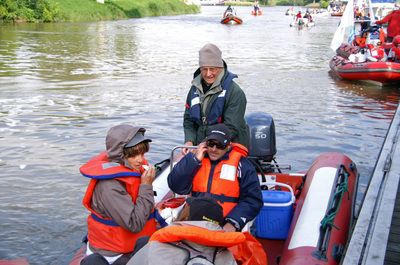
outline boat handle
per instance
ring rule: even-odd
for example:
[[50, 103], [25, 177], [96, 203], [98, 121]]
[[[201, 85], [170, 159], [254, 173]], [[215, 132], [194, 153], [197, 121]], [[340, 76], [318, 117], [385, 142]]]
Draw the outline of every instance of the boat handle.
[[186, 148], [191, 149], [196, 149], [199, 147], [197, 146], [189, 146], [185, 145], [183, 146], [177, 146], [172, 149], [170, 157], [170, 172], [172, 171], [173, 167], [173, 165], [174, 153], [176, 149], [182, 149]]

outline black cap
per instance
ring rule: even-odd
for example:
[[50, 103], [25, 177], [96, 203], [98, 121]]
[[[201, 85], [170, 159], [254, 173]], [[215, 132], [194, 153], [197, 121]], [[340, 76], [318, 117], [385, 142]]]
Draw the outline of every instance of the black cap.
[[210, 131], [206, 139], [207, 140], [216, 140], [222, 144], [226, 145], [230, 143], [231, 141], [231, 134], [230, 130], [225, 124], [221, 123], [214, 125]]
[[197, 221], [204, 220], [216, 223], [221, 225], [224, 219], [223, 216], [223, 209], [221, 205], [217, 201], [217, 200], [211, 197], [190, 197], [185, 200], [190, 206], [190, 220]]
[[152, 142], [152, 140], [151, 139], [144, 136], [144, 132], [145, 130], [141, 128], [132, 138], [124, 147], [126, 148], [134, 146], [140, 143], [145, 141]]

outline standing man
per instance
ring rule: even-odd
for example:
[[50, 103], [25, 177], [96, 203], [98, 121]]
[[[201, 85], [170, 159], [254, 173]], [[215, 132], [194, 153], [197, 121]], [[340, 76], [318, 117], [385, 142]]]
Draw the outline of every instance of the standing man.
[[191, 146], [200, 144], [205, 138], [210, 128], [217, 123], [225, 123], [229, 128], [232, 134], [232, 142], [239, 143], [247, 147], [247, 125], [244, 117], [247, 103], [246, 97], [242, 89], [232, 80], [238, 76], [228, 71], [227, 65], [223, 60], [221, 56], [222, 53], [216, 45], [208, 43], [199, 52], [199, 67], [195, 73], [191, 88], [187, 96], [185, 108], [183, 125], [185, 137], [185, 145]]
[[387, 40], [388, 42], [392, 42], [393, 38], [398, 35], [400, 35], [400, 8], [398, 7], [394, 7], [393, 12], [391, 13], [381, 20], [375, 22], [375, 24], [383, 24], [387, 22], [388, 22], [387, 33]]
[[194, 197], [214, 197], [223, 208], [223, 229], [228, 232], [241, 231], [244, 226], [258, 215], [263, 205], [263, 200], [257, 172], [251, 162], [246, 158], [247, 152], [247, 148], [239, 144], [231, 143], [231, 133], [228, 127], [224, 124], [218, 124], [213, 126], [205, 141], [199, 144], [195, 153], [189, 152], [178, 162], [168, 176], [168, 184], [170, 189], [174, 192], [182, 195], [186, 194], [190, 194]]

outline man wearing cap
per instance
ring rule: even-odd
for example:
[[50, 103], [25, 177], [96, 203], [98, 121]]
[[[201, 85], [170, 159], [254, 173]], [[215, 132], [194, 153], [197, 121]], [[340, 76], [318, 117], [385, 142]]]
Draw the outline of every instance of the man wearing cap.
[[183, 195], [190, 194], [194, 197], [212, 197], [216, 199], [223, 208], [224, 217], [223, 228], [227, 231], [241, 231], [246, 224], [254, 219], [259, 213], [263, 205], [262, 193], [259, 183], [258, 175], [254, 167], [246, 157], [248, 152], [245, 146], [235, 143], [231, 143], [231, 133], [228, 127], [224, 124], [218, 124], [213, 126], [208, 135], [205, 142], [200, 143], [194, 153], [188, 152], [175, 166], [168, 176], [168, 184], [170, 189], [174, 192]]
[[381, 20], [375, 22], [375, 24], [381, 24], [388, 23], [387, 32], [387, 41], [390, 42], [394, 39], [393, 38], [400, 34], [400, 8], [397, 6], [396, 6], [391, 13]]
[[151, 265], [200, 264], [232, 265], [237, 264], [232, 253], [226, 248], [242, 243], [245, 239], [244, 233], [223, 233], [221, 226], [223, 219], [223, 209], [214, 198], [208, 197], [197, 198], [191, 197], [186, 199], [188, 206], [185, 207], [184, 212], [178, 219], [169, 226], [156, 231], [151, 237], [148, 244], [147, 244], [137, 252], [126, 265]]
[[152, 213], [154, 209], [154, 195], [152, 186], [155, 176], [155, 169], [147, 163], [144, 154], [149, 151], [149, 144], [152, 140], [144, 136], [145, 129], [128, 125], [117, 125], [108, 131], [106, 139], [106, 151], [92, 159], [80, 168], [82, 175], [91, 179], [83, 200], [83, 205], [91, 212], [87, 220], [88, 230], [87, 256], [80, 264], [111, 264], [117, 261], [124, 265], [131, 256], [137, 239], [142, 236], [149, 236], [156, 231], [155, 220]]
[[199, 67], [194, 74], [191, 87], [186, 100], [183, 125], [185, 137], [185, 145], [198, 145], [204, 140], [210, 128], [217, 123], [224, 123], [230, 128], [232, 135], [232, 141], [247, 146], [247, 125], [245, 119], [245, 113], [247, 101], [244, 91], [232, 80], [238, 76], [229, 72], [226, 64], [222, 58], [220, 49], [215, 44], [207, 43], [199, 52]]

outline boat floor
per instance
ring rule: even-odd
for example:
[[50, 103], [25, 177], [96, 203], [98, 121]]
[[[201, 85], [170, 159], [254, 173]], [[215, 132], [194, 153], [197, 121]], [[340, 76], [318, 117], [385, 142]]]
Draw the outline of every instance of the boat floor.
[[284, 240], [275, 240], [265, 239], [257, 237], [256, 239], [260, 242], [264, 249], [267, 255], [268, 265], [277, 265], [278, 263], [278, 259], [280, 256], [282, 252], [285, 242]]

